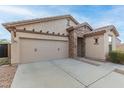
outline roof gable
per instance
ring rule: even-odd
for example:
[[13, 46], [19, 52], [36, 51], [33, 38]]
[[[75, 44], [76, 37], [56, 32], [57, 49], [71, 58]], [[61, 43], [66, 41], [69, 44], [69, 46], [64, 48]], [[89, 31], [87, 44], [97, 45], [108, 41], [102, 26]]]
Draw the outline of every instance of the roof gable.
[[[102, 27], [96, 29], [92, 29], [92, 31], [91, 32], [87, 32], [83, 33], [86, 35], [84, 36], [90, 36], [104, 34], [107, 30], [108, 32], [108, 30], [113, 32], [116, 36], [119, 36], [119, 34], [114, 25], [110, 25]], [[75, 26], [72, 26], [66, 29], [68, 31], [72, 31], [77, 28], [81, 28], [79, 27], [86, 25], [90, 27], [91, 28], [89, 24], [87, 23], [84, 23], [80, 24], [74, 27]]]
[[107, 30], [105, 31], [109, 30], [111, 31], [117, 36], [119, 36], [119, 34], [117, 30], [114, 25], [109, 25], [107, 26], [102, 27], [95, 29], [93, 30], [95, 31]]
[[86, 22], [83, 23], [79, 24], [73, 28], [76, 28], [74, 29], [80, 28], [84, 26], [90, 27], [89, 28], [92, 32], [93, 28]]
[[70, 15], [64, 15], [60, 16], [55, 16], [51, 17], [39, 18], [27, 20], [18, 21], [14, 22], [3, 23], [2, 25], [7, 28], [8, 27], [10, 27], [20, 25], [24, 25], [29, 24], [42, 22], [49, 21], [57, 20], [67, 18], [67, 19], [71, 19], [75, 24], [79, 24], [80, 23], [76, 20]]

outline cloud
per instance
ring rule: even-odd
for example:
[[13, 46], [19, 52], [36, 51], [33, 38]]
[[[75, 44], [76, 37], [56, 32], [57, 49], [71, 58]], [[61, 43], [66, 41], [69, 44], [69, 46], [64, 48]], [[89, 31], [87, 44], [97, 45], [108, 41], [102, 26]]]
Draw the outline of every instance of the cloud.
[[71, 9], [69, 7], [65, 6], [49, 6], [45, 7], [41, 7], [40, 10], [42, 11], [39, 12], [38, 10], [36, 13], [37, 15], [46, 16], [52, 16], [61, 15], [70, 14], [71, 13]]
[[0, 32], [0, 35], [2, 35], [2, 32]]
[[[6, 39], [10, 40], [11, 36], [9, 32], [10, 31], [8, 31], [1, 25], [0, 26], [0, 39]], [[0, 20], [0, 24], [1, 24], [5, 21], [1, 19]]]
[[96, 22], [94, 22], [95, 26], [99, 26], [108, 25], [112, 24], [118, 27], [123, 26], [124, 26], [124, 22], [121, 20], [124, 18], [124, 14], [123, 10], [124, 12], [124, 7], [122, 6], [112, 6], [112, 9], [110, 9], [106, 11], [103, 10], [101, 13], [101, 18], [100, 16]]
[[[15, 19], [17, 20], [28, 19], [43, 17], [52, 16], [61, 15], [70, 14], [77, 20], [81, 23], [86, 21], [87, 22], [94, 28], [101, 27], [101, 26], [110, 25], [112, 24], [116, 26], [118, 31], [119, 31], [121, 39], [124, 39], [124, 34], [123, 34], [124, 29], [122, 29], [124, 26], [124, 21], [122, 21], [124, 18], [124, 6], [112, 6], [111, 8], [107, 9], [104, 10], [103, 6], [92, 6], [85, 8], [83, 5], [84, 8], [75, 6], [0, 6], [0, 14], [5, 13], [11, 16], [3, 17], [1, 15], [0, 19], [4, 19], [3, 20], [2, 22], [10, 20], [10, 21]], [[18, 17], [17, 18], [13, 17], [13, 15]], [[3, 28], [0, 27], [2, 30]], [[88, 11], [85, 11], [86, 9]], [[106, 5], [105, 7], [107, 7]], [[87, 9], [89, 8], [89, 10]]]
[[17, 6], [0, 6], [0, 12], [2, 12], [10, 14], [18, 15], [22, 15], [25, 16], [23, 15], [31, 16], [35, 16], [29, 9]]
[[78, 15], [77, 13], [71, 12], [73, 13], [70, 13], [77, 21], [81, 23], [86, 22], [90, 23], [91, 20], [89, 20], [91, 19], [83, 15]]
[[[90, 22], [90, 18], [87, 17], [81, 14], [78, 14], [78, 12], [72, 9], [76, 8], [74, 7], [76, 6], [70, 6], [72, 5], [68, 6], [50, 6], [48, 7], [52, 10], [56, 10], [54, 12], [52, 11], [51, 15], [53, 12], [53, 15], [59, 15], [57, 14], [61, 15], [64, 14], [68, 14], [72, 15], [75, 19], [81, 23], [87, 21], [85, 22]], [[50, 13], [50, 12], [49, 11], [49, 13]]]
[[95, 28], [107, 25], [115, 25], [115, 26], [117, 29], [120, 35], [121, 36], [119, 36], [123, 43], [124, 41], [124, 20], [123, 22], [124, 16], [124, 11], [123, 13], [124, 9], [124, 6], [112, 6], [112, 8], [106, 11], [102, 11], [101, 14], [102, 15], [98, 18], [97, 19], [94, 23], [95, 24], [93, 24]]
[[1, 14], [3, 12], [8, 14], [8, 15], [12, 14], [13, 15], [19, 16], [23, 16], [23, 18], [27, 19], [32, 18], [43, 17], [52, 16], [61, 15], [70, 14], [76, 18], [79, 22], [90, 21], [89, 18], [86, 17], [82, 15], [81, 17], [78, 13], [77, 13], [73, 11], [72, 10], [73, 6], [59, 6], [55, 5], [57, 6], [39, 6], [36, 10], [35, 8], [33, 9], [32, 7], [38, 7], [36, 6], [29, 7], [23, 6], [0, 6], [0, 10]]

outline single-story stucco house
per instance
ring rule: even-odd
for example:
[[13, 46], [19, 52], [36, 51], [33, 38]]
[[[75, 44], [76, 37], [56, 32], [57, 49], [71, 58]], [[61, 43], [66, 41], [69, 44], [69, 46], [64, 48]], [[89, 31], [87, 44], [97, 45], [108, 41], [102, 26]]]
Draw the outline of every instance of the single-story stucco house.
[[118, 46], [122, 44], [121, 40], [118, 38], [116, 38], [116, 46]]
[[119, 34], [114, 26], [112, 25], [107, 26], [94, 29], [86, 22], [82, 23], [80, 23], [70, 15], [61, 15], [63, 16], [58, 16], [42, 18], [35, 19], [29, 20], [25, 20], [14, 22], [6, 23], [2, 24], [11, 34], [11, 42], [12, 40], [11, 47], [11, 63], [25, 63], [42, 61], [47, 60], [58, 59], [70, 57], [73, 58], [80, 57], [84, 57], [101, 60], [105, 60], [106, 56], [109, 51], [116, 50], [116, 37], [120, 35]]

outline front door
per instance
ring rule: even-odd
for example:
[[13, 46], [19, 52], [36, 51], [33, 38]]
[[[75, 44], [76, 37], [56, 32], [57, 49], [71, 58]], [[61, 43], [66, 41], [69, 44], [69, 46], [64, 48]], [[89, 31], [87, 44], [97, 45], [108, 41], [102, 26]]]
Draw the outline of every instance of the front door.
[[84, 57], [85, 53], [85, 47], [84, 49], [85, 45], [84, 47], [85, 42], [84, 44], [84, 39], [83, 38], [79, 38], [78, 36], [77, 41], [77, 56], [80, 57]]

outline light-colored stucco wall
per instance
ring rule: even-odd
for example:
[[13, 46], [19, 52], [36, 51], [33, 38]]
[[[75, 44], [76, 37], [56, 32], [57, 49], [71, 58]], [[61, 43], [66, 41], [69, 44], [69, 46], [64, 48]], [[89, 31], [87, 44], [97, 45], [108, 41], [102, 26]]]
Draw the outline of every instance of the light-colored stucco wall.
[[[56, 20], [44, 22], [31, 24], [20, 26], [15, 27], [18, 29], [22, 29], [26, 28], [28, 30], [36, 29], [34, 30], [38, 32], [41, 30], [44, 32], [50, 31], [48, 32], [52, 33], [53, 32], [63, 34], [63, 33], [67, 35], [66, 27], [67, 29], [68, 27], [67, 23], [68, 23], [67, 19], [58, 19], [60, 20]], [[75, 26], [76, 25], [71, 19], [70, 22], [70, 26]]]
[[20, 43], [20, 38], [25, 38], [34, 39], [38, 40], [36, 39], [41, 40], [45, 40], [43, 39], [48, 40], [53, 40], [66, 41], [68, 42], [68, 37], [53, 36], [51, 36], [38, 34], [26, 33], [21, 32], [17, 32], [16, 34], [16, 38], [14, 38], [14, 42], [12, 42], [11, 47], [11, 62], [14, 63], [20, 63], [20, 45], [21, 41]]
[[[23, 38], [29, 38], [38, 39], [43, 40], [41, 39], [54, 40], [67, 41], [68, 43], [68, 37], [52, 36], [47, 35], [35, 34], [30, 33], [16, 32], [16, 37], [12, 37], [14, 36], [13, 30], [11, 33], [12, 40], [11, 49], [11, 62], [14, 63], [21, 63], [19, 62], [20, 60], [20, 37]], [[47, 32], [48, 30], [50, 34], [51, 33], [53, 32], [63, 34], [63, 32], [66, 36], [67, 34], [66, 28], [68, 28], [67, 23], [68, 23], [67, 19], [58, 19], [60, 20], [56, 20], [44, 22], [31, 24], [20, 26], [16, 26], [17, 29], [22, 29], [27, 28], [25, 29], [30, 30], [35, 29], [33, 30], [38, 31], [42, 30], [42, 32]], [[72, 26], [76, 25], [71, 19], [70, 22], [70, 26]], [[13, 41], [14, 39], [14, 43]]]
[[[112, 31], [108, 30], [107, 29], [106, 33], [105, 33], [102, 35], [90, 37], [87, 37], [85, 42], [86, 46], [85, 45], [86, 53], [86, 57], [93, 58], [94, 59], [98, 59], [105, 60], [107, 55], [109, 52], [109, 35], [113, 36], [112, 37], [112, 49], [113, 51], [116, 50], [116, 37], [114, 33]], [[98, 38], [98, 43], [100, 44], [94, 44], [95, 42], [94, 38]]]
[[[89, 58], [98, 59], [103, 59], [101, 60], [105, 59], [104, 52], [104, 35], [101, 35], [97, 36], [88, 37], [84, 40], [86, 40], [85, 43], [85, 50], [86, 48], [85, 52], [85, 56]], [[98, 44], [95, 44], [95, 39], [93, 38], [98, 38]]]
[[116, 38], [116, 46], [122, 45], [121, 44], [121, 40], [118, 38]]
[[104, 35], [104, 39], [105, 43], [104, 48], [105, 54], [106, 56], [109, 52], [109, 35], [113, 36], [112, 37], [112, 49], [113, 51], [116, 50], [116, 38], [115, 34], [111, 31], [108, 30]]

